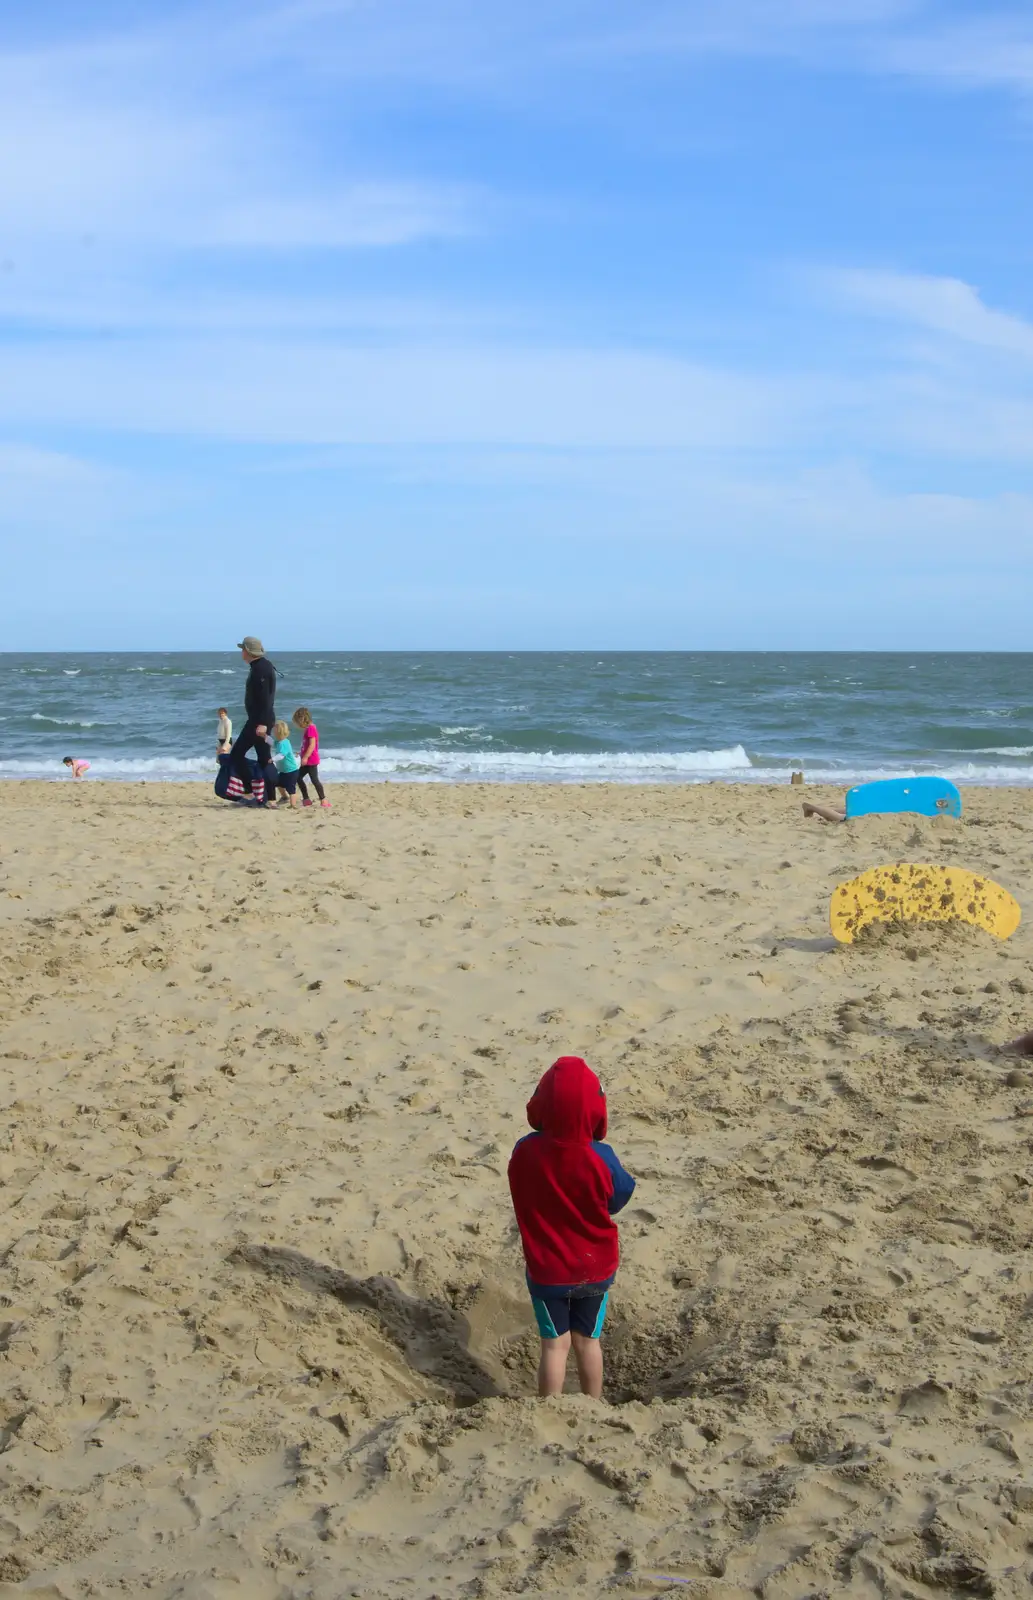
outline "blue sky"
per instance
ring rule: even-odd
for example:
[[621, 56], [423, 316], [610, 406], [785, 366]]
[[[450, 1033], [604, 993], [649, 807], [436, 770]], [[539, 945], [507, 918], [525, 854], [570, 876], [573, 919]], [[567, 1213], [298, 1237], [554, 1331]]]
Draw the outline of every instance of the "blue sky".
[[0, 0], [0, 536], [4, 549], [6, 648], [217, 648], [249, 631], [287, 648], [1028, 648], [1033, 547], [1033, 7], [908, 0], [305, 0], [24, 7]]

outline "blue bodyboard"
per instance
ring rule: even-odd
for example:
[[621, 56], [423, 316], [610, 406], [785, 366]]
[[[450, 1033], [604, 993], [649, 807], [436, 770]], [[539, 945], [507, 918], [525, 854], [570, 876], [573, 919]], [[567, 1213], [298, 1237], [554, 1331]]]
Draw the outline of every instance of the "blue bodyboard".
[[846, 796], [846, 818], [850, 819], [866, 815], [912, 813], [928, 816], [947, 815], [957, 817], [961, 815], [962, 803], [958, 789], [948, 780], [934, 776], [917, 776], [876, 781], [858, 785], [848, 790]]

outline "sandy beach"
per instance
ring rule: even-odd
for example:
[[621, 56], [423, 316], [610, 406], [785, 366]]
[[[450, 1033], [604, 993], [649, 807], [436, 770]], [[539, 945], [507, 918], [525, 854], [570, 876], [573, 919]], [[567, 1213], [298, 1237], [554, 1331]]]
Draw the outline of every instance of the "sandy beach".
[[[423, 1600], [519, 1594], [730, 1597], [1031, 1595], [1033, 1559], [1033, 1069], [994, 1050], [1033, 1021], [1033, 790], [966, 790], [964, 819], [873, 819], [836, 827], [802, 820], [799, 789], [377, 785], [333, 790], [334, 811], [265, 815], [220, 803], [203, 786], [23, 783], [0, 785], [0, 916], [3, 920], [0, 1193], [0, 1595], [218, 1600]], [[607, 1402], [532, 1399], [537, 1345], [504, 1173], [536, 1078], [560, 1052], [584, 1054], [608, 1090], [611, 1140], [639, 1186], [621, 1221], [623, 1259], [606, 1336]], [[828, 899], [838, 880], [894, 859], [956, 863], [990, 874], [1029, 907], [1010, 942], [965, 927], [890, 932], [849, 948], [828, 937]]]

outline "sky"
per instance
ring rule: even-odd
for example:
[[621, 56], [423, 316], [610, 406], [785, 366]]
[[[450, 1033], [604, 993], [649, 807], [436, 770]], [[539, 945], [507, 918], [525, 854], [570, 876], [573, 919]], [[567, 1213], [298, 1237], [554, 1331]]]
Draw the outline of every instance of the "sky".
[[1028, 649], [1033, 556], [1033, 6], [950, 0], [207, 0], [202, 4], [53, 0], [35, 9], [0, 0], [0, 505], [5, 649], [218, 649], [254, 632], [272, 649]]

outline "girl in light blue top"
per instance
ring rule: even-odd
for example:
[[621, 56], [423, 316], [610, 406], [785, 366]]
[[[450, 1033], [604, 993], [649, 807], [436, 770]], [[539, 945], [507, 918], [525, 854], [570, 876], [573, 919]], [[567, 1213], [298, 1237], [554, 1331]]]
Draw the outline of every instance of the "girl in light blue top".
[[271, 748], [273, 760], [278, 770], [277, 787], [285, 791], [291, 808], [297, 808], [299, 804], [297, 789], [298, 774], [300, 763], [290, 741], [290, 729], [286, 721], [280, 720], [275, 723], [272, 732]]

